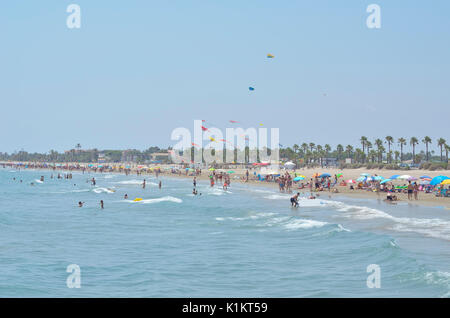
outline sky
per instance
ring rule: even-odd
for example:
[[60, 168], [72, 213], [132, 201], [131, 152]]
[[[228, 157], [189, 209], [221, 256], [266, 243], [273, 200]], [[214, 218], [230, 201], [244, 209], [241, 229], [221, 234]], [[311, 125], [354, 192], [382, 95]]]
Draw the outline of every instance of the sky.
[[[416, 136], [420, 140], [427, 135], [433, 138], [432, 149], [437, 151], [436, 138], [442, 137], [449, 140], [450, 62], [450, 2], [446, 0], [425, 1], [413, 0], [380, 1], [337, 0], [294, 1], [238, 0], [216, 1], [211, 0], [129, 1], [48, 0], [42, 1], [0, 1], [0, 152], [25, 150], [31, 152], [64, 151], [80, 143], [83, 148], [114, 149], [145, 149], [154, 145], [162, 147], [172, 146], [171, 133], [177, 127], [193, 128], [193, 121], [203, 119], [207, 125], [224, 129], [230, 126], [229, 120], [239, 121], [242, 128], [256, 127], [279, 128], [280, 142], [284, 146], [303, 143], [357, 145], [362, 135], [372, 140], [390, 135], [395, 138]], [[77, 3], [81, 9], [81, 29], [69, 29], [66, 24], [68, 4]], [[366, 7], [374, 3], [381, 7], [381, 29], [368, 29]], [[267, 59], [267, 53], [274, 54], [274, 59]]]

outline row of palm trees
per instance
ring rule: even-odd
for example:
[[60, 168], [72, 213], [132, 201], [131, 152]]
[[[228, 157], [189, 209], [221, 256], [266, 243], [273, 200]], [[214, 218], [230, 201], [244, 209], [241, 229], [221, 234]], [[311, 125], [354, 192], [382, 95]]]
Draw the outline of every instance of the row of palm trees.
[[[293, 157], [302, 157], [306, 164], [319, 161], [321, 164], [324, 158], [333, 156], [338, 159], [351, 158], [360, 163], [375, 162], [382, 163], [385, 156], [387, 163], [398, 162], [404, 161], [404, 154], [405, 146], [409, 145], [411, 146], [413, 162], [418, 162], [422, 160], [416, 156], [416, 147], [420, 144], [418, 137], [412, 137], [408, 140], [402, 136], [396, 140], [391, 136], [387, 136], [383, 139], [376, 139], [372, 142], [365, 136], [360, 137], [361, 148], [354, 148], [351, 144], [345, 147], [341, 144], [337, 145], [334, 152], [329, 144], [323, 146], [312, 143], [302, 143], [300, 146], [294, 143], [292, 150], [288, 147], [287, 156], [291, 150]], [[440, 150], [440, 161], [444, 161], [443, 153], [446, 152], [446, 157], [448, 162], [448, 155], [450, 147], [444, 138], [439, 138], [435, 141]], [[426, 146], [425, 160], [430, 162], [430, 146], [434, 142], [429, 136], [425, 136], [421, 142]], [[398, 150], [393, 150], [396, 143], [398, 146]]]

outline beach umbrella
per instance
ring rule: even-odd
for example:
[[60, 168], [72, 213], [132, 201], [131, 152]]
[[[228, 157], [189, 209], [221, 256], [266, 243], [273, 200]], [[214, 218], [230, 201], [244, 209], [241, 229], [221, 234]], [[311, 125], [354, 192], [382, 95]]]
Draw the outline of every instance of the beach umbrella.
[[293, 181], [296, 182], [306, 179], [303, 177], [299, 177], [301, 176], [294, 178]]
[[303, 175], [296, 175], [296, 177], [302, 177], [304, 179], [307, 177]]
[[399, 178], [397, 179], [408, 180], [411, 178], [413, 178], [409, 175], [402, 175], [397, 177]]
[[443, 181], [442, 180], [441, 185], [450, 185], [450, 179], [447, 179]]
[[394, 175], [392, 176], [388, 179], [392, 179], [393, 180], [398, 178], [399, 177], [401, 176], [399, 175]]
[[211, 171], [215, 171], [217, 169], [213, 168], [210, 168], [207, 170]]
[[411, 176], [411, 177], [407, 179], [410, 181], [419, 180], [415, 177]]
[[315, 173], [315, 175], [314, 173], [312, 177], [314, 177], [312, 178], [319, 177], [319, 173]]
[[420, 179], [431, 179], [429, 180], [433, 179], [429, 176], [425, 175], [423, 176], [421, 176]]
[[441, 175], [441, 176], [434, 177], [430, 182], [431, 183], [429, 184], [434, 186], [441, 183], [445, 180], [450, 179], [450, 178]]
[[361, 176], [366, 176], [367, 177], [371, 175], [368, 173], [362, 173]]
[[381, 176], [376, 176], [372, 178], [375, 179], [373, 180], [380, 181], [385, 179]]
[[320, 178], [327, 177], [331, 177], [331, 175], [327, 173], [325, 173], [319, 176]]
[[232, 174], [236, 172], [231, 170], [226, 173]]
[[429, 185], [431, 180], [423, 179], [420, 181], [421, 186], [422, 185]]
[[382, 184], [392, 181], [391, 179], [384, 179], [384, 180], [379, 183]]
[[356, 183], [354, 180], [350, 179], [345, 182], [350, 183], [354, 183], [352, 184]]
[[367, 178], [365, 177], [358, 177], [360, 178], [356, 179], [356, 181], [361, 182], [365, 181]]
[[343, 177], [343, 175], [344, 174], [340, 173], [336, 175], [338, 178]]

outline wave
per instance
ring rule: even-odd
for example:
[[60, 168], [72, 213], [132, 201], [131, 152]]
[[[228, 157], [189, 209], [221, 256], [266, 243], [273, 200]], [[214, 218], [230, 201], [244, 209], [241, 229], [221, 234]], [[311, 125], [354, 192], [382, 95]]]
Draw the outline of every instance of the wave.
[[336, 208], [338, 212], [344, 212], [343, 216], [346, 217], [359, 220], [367, 220], [379, 218], [386, 219], [392, 221], [394, 224], [388, 227], [388, 229], [401, 232], [415, 232], [430, 237], [448, 240], [450, 240], [450, 221], [448, 221], [436, 218], [431, 219], [421, 218], [397, 217], [391, 215], [383, 211], [377, 209], [361, 206], [348, 205], [341, 202], [333, 201], [326, 201], [326, 205]]
[[218, 221], [223, 221], [228, 220], [235, 221], [254, 220], [262, 218], [272, 217], [270, 216], [276, 215], [276, 213], [269, 213], [263, 212], [265, 213], [258, 213], [251, 215], [243, 217], [216, 217], [215, 219]]
[[92, 190], [94, 192], [99, 194], [102, 193], [114, 193], [115, 191], [115, 190], [108, 188], [96, 188]]
[[142, 185], [143, 181], [144, 180], [138, 180], [134, 179], [132, 180], [128, 180], [115, 182], [118, 184], [137, 185], [138, 183], [138, 185]]
[[40, 179], [35, 179], [35, 182], [38, 183], [43, 184], [43, 181], [39, 180]]
[[135, 203], [150, 204], [162, 202], [169, 202], [180, 203], [184, 202], [180, 199], [175, 197], [169, 196], [165, 196], [165, 197], [150, 199], [145, 199], [138, 201], [129, 200], [125, 200], [126, 202]]

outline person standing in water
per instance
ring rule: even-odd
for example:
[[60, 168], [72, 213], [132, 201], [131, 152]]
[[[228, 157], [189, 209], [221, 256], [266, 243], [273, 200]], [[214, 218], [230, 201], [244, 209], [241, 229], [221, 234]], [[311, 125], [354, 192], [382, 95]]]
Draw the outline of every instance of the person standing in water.
[[104, 209], [104, 204], [103, 200], [100, 200], [100, 203], [101, 209]]
[[300, 194], [300, 193], [297, 192], [297, 194], [290, 198], [291, 206], [294, 207], [298, 207], [299, 203], [298, 205], [298, 198]]
[[195, 176], [193, 179], [193, 185], [195, 189], [197, 183], [196, 178]]
[[142, 188], [145, 189], [146, 184], [146, 180], [144, 179], [142, 184]]
[[161, 189], [162, 185], [162, 183], [163, 182], [159, 181], [159, 189]]

